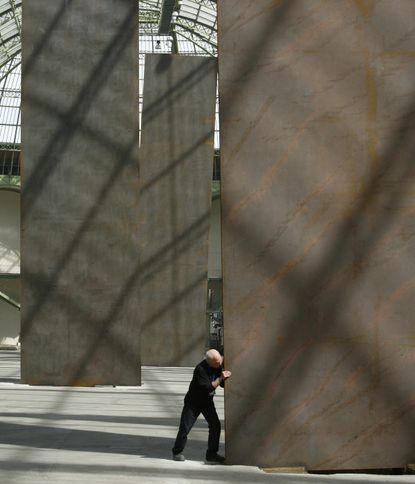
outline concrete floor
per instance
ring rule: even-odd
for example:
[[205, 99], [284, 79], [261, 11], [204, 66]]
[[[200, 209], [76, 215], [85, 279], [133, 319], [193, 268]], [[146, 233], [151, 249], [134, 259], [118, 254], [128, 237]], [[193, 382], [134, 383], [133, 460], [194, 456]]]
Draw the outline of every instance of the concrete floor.
[[[176, 432], [183, 398], [193, 371], [189, 368], [143, 368], [143, 387], [97, 387], [93, 388], [33, 387], [19, 383], [19, 353], [15, 351], [0, 351], [0, 484], [32, 483], [125, 483], [265, 483], [304, 484], [322, 482], [345, 484], [349, 483], [415, 482], [415, 476], [339, 475], [325, 476], [293, 474], [276, 475], [267, 474], [256, 468], [244, 466], [214, 466], [204, 464], [203, 460], [207, 439], [207, 427], [202, 417], [197, 423], [190, 436], [186, 450], [187, 461], [182, 463], [172, 461], [170, 452]], [[219, 415], [223, 418], [223, 391], [219, 390], [215, 400]]]

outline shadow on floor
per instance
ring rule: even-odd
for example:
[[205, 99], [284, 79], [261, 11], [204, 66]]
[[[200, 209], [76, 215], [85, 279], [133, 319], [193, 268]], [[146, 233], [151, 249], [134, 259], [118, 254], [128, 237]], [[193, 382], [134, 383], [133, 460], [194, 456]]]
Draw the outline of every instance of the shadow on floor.
[[7, 383], [20, 384], [21, 382], [19, 377], [14, 377], [16, 378], [10, 377], [6, 378], [0, 378], [0, 383]]
[[[70, 414], [46, 413], [24, 412], [0, 412], [0, 418], [26, 418], [39, 419], [43, 421], [47, 420], [60, 421], [66, 421], [71, 420], [95, 422], [102, 422], [137, 425], [147, 425], [178, 428], [180, 418], [180, 414], [178, 413], [177, 417], [158, 417], [126, 416], [114, 415]], [[201, 415], [193, 427], [194, 428], [207, 429], [207, 424]], [[223, 421], [222, 422], [222, 428], [224, 428]], [[0, 421], [0, 430], [2, 425]]]
[[[57, 428], [39, 425], [30, 425], [0, 422], [0, 444], [22, 446], [43, 449], [54, 449], [74, 451], [91, 452], [131, 455], [149, 458], [171, 459], [171, 450], [175, 439], [149, 435], [144, 436], [115, 433], [110, 432], [73, 429]], [[189, 459], [200, 460], [204, 458], [207, 444], [207, 435], [206, 442], [194, 441], [190, 439], [185, 453]], [[152, 419], [154, 427], [164, 425], [163, 419]], [[150, 423], [147, 419], [143, 419], [143, 423]]]

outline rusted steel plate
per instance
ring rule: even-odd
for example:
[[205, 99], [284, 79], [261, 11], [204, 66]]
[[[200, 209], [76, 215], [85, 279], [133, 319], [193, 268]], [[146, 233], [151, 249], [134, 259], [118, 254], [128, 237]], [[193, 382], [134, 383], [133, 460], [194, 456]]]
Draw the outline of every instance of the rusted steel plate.
[[140, 222], [141, 244], [140, 313], [142, 332], [142, 364], [180, 366], [192, 365], [200, 361], [208, 335], [206, 321], [208, 245], [209, 223], [211, 204], [211, 183], [213, 167], [213, 144], [217, 65], [216, 59], [165, 55], [147, 55], [145, 66], [144, 97], [140, 154]]
[[104, 0], [37, 0], [23, 3], [23, 143], [24, 155], [22, 193], [22, 381], [33, 384], [71, 385], [122, 384], [135, 385], [140, 382], [137, 285], [138, 271], [138, 91], [137, 2]]
[[310, 469], [359, 469], [400, 467], [415, 459], [415, 331], [413, 320], [415, 305], [414, 181], [415, 119], [415, 9], [412, 0], [362, 2], [345, 0], [327, 1], [226, 0], [219, 3], [219, 70], [220, 76], [225, 352], [225, 357], [233, 375], [226, 388], [226, 451], [229, 462], [270, 467], [304, 466]]

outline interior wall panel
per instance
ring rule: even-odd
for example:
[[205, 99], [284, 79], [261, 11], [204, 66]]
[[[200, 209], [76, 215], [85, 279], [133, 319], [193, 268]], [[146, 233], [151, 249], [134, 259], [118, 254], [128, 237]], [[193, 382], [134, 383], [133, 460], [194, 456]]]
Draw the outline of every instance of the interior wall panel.
[[226, 387], [225, 404], [227, 461], [268, 467], [303, 466], [313, 470], [397, 468], [415, 460], [415, 356], [413, 315], [415, 307], [414, 131], [415, 121], [415, 9], [412, 0], [332, 1], [225, 0], [218, 2], [219, 72], [221, 119], [222, 198], [225, 358], [233, 374]]
[[23, 97], [22, 238], [22, 381], [32, 384], [73, 385], [116, 384], [137, 385], [140, 381], [138, 302], [138, 147], [138, 5], [129, 0], [31, 0], [23, 2]]
[[215, 108], [217, 68], [216, 59], [199, 57], [164, 55], [147, 55], [145, 63], [144, 98], [140, 155], [140, 211], [141, 253], [140, 305], [142, 352], [143, 364], [154, 365], [182, 366], [193, 365], [202, 359], [208, 335], [206, 323], [208, 243], [212, 191], [214, 118]]

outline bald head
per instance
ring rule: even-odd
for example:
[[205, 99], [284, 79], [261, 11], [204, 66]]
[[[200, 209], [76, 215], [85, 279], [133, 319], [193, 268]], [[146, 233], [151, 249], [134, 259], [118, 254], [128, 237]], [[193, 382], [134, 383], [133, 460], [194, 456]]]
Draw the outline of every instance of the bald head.
[[222, 355], [216, 350], [214, 349], [209, 349], [206, 353], [206, 360], [209, 366], [213, 368], [218, 368], [222, 365], [223, 359]]

